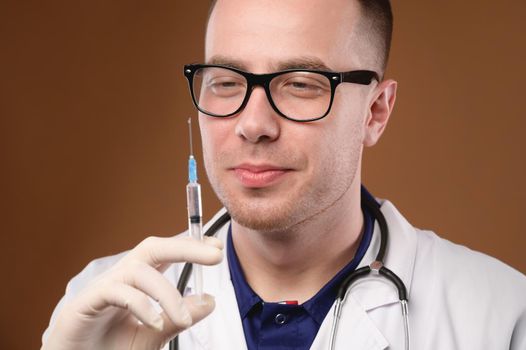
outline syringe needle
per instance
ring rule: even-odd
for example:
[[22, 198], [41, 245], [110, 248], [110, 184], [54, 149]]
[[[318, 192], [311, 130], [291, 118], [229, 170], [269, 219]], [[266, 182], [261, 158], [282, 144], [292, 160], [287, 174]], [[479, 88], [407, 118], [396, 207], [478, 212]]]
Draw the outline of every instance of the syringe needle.
[[192, 127], [191, 118], [188, 118], [189, 132], [190, 151], [190, 155], [193, 156], [193, 146], [192, 131]]

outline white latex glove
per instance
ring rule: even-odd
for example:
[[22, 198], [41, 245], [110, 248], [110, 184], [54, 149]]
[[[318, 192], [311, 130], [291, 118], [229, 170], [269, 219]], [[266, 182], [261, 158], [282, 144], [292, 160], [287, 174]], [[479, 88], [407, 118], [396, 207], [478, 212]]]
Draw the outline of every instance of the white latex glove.
[[[140, 350], [159, 349], [177, 334], [199, 321], [212, 312], [215, 305], [213, 297], [206, 294], [202, 299], [196, 296], [188, 296], [183, 298], [177, 290], [162, 274], [171, 263], [189, 262], [213, 266], [222, 260], [223, 243], [215, 238], [206, 238], [202, 243], [188, 237], [173, 237], [169, 238], [149, 237], [140, 243], [113, 267], [94, 280], [72, 300], [63, 307], [50, 334], [42, 348], [46, 350], [100, 350], [113, 349]], [[161, 315], [156, 311], [148, 297], [157, 300], [162, 309]]]

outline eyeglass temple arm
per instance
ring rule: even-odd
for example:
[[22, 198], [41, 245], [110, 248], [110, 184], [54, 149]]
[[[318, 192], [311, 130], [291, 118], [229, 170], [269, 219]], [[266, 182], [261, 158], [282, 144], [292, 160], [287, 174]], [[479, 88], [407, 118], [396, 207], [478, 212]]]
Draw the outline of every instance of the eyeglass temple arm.
[[349, 82], [364, 85], [368, 85], [374, 80], [380, 82], [380, 78], [378, 74], [374, 71], [362, 70], [356, 70], [358, 71], [353, 71], [341, 73], [341, 82]]

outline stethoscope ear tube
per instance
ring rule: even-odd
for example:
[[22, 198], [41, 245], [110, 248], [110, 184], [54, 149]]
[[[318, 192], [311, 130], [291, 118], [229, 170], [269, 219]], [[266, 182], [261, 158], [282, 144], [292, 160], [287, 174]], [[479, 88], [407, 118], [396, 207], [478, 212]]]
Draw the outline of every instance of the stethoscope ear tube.
[[371, 272], [371, 268], [369, 266], [365, 266], [356, 270], [344, 279], [338, 290], [337, 296], [337, 300], [344, 300], [347, 291], [350, 285], [357, 280], [366, 276]]
[[[337, 299], [344, 301], [347, 291], [354, 282], [361, 278], [363, 278], [372, 273], [377, 272], [370, 266], [365, 266], [356, 270], [343, 281], [338, 290]], [[388, 279], [397, 289], [400, 301], [408, 301], [407, 296], [407, 291], [405, 286], [402, 280], [393, 272], [384, 266], [382, 266], [376, 271], [381, 275]], [[379, 262], [375, 261], [372, 265]]]
[[393, 272], [384, 266], [382, 266], [379, 270], [379, 274], [383, 275], [385, 277], [393, 283], [396, 287], [398, 291], [400, 301], [408, 301], [407, 296], [407, 291], [405, 286], [402, 280]]
[[[407, 290], [402, 280], [393, 272], [384, 266], [384, 258], [387, 247], [389, 236], [389, 229], [385, 217], [381, 211], [379, 203], [368, 196], [362, 196], [363, 203], [372, 213], [379, 226], [380, 232], [380, 246], [375, 261], [369, 265], [368, 273], [372, 272], [377, 273], [385, 277], [394, 284], [398, 291], [400, 301], [407, 301]], [[352, 276], [357, 273], [364, 268], [354, 271], [346, 280], [351, 280], [345, 285], [345, 289], [349, 288], [350, 284], [358, 278], [366, 275], [365, 272], [360, 272], [360, 276], [356, 277], [356, 278]], [[342, 284], [341, 289], [343, 289], [345, 281]], [[343, 291], [343, 295], [347, 292]]]

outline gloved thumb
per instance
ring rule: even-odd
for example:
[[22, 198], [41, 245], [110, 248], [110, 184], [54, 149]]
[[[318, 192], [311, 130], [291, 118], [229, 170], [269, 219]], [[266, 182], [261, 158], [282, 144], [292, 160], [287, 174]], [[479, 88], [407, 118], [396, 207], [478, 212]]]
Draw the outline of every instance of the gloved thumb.
[[215, 306], [215, 300], [213, 296], [207, 294], [203, 294], [202, 296], [193, 295], [187, 296], [183, 298], [183, 302], [189, 312], [192, 319], [192, 325], [200, 321], [207, 316], [214, 310]]
[[192, 295], [183, 297], [183, 302], [185, 311], [188, 311], [191, 320], [188, 321], [187, 327], [183, 328], [177, 327], [172, 323], [164, 311], [161, 315], [164, 321], [164, 326], [162, 332], [162, 338], [164, 338], [166, 342], [176, 336], [177, 334], [194, 325], [210, 314], [215, 309], [215, 301], [213, 296], [206, 294], [202, 296]]

